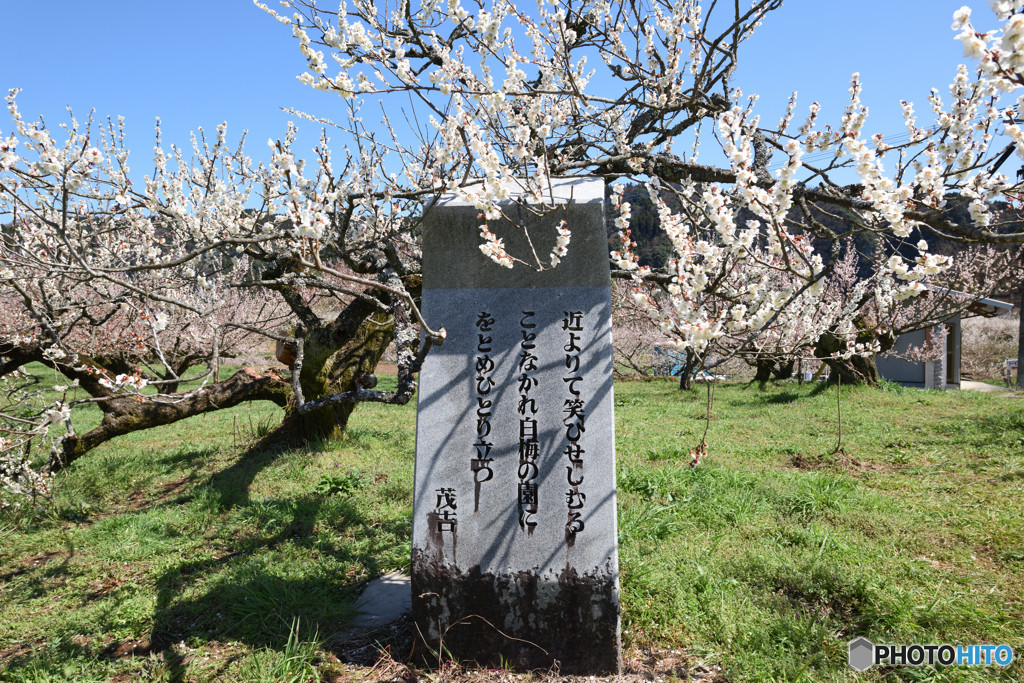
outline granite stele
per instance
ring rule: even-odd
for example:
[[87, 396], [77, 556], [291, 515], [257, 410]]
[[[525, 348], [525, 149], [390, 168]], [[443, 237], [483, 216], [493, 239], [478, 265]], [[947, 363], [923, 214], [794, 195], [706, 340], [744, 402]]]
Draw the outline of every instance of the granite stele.
[[498, 265], [481, 253], [479, 210], [453, 197], [444, 197], [426, 213], [423, 238], [423, 315], [429, 325], [448, 331], [444, 346], [434, 348], [423, 365], [419, 383], [412, 562], [413, 616], [420, 631], [435, 649], [440, 645], [458, 661], [523, 669], [555, 667], [563, 673], [590, 674], [619, 672], [621, 663], [614, 454], [610, 280], [602, 180], [557, 179], [547, 200], [554, 210], [538, 213], [535, 205], [505, 204], [506, 219], [489, 223], [510, 254], [529, 262], [549, 259], [561, 220], [572, 230], [569, 251], [557, 268], [539, 271], [518, 263], [512, 270]]

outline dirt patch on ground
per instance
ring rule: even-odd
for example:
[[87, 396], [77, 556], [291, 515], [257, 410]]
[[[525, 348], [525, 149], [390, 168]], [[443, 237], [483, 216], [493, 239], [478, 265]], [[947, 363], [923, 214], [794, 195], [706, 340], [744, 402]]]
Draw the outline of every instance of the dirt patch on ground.
[[184, 486], [189, 482], [190, 477], [185, 477], [178, 480], [166, 482], [157, 485], [158, 492], [154, 495], [154, 491], [149, 488], [137, 491], [129, 497], [126, 509], [137, 512], [145, 511], [153, 507], [157, 504], [167, 501], [179, 493]]
[[0, 575], [0, 583], [8, 581], [35, 569], [43, 567], [58, 557], [71, 556], [66, 551], [49, 551], [47, 552], [35, 555], [25, 558], [19, 561], [17, 566], [11, 570]]
[[91, 585], [92, 590], [85, 594], [85, 599], [89, 601], [94, 601], [105, 597], [122, 586], [125, 582], [123, 578], [107, 577], [104, 579], [93, 581]]
[[668, 677], [704, 683], [717, 683], [726, 680], [719, 666], [707, 664], [678, 650], [638, 648], [623, 653], [623, 673], [615, 676], [567, 676], [555, 670], [541, 670], [529, 672], [517, 672], [500, 669], [484, 669], [460, 665], [450, 661], [438, 660], [427, 651], [408, 617], [392, 625], [358, 633], [342, 633], [326, 642], [324, 646], [329, 651], [321, 668], [321, 679], [335, 683], [355, 681], [386, 681], [397, 683], [429, 680], [438, 683], [485, 683], [495, 681], [523, 683], [582, 683], [598, 682], [635, 683], [662, 680]]
[[0, 671], [13, 660], [23, 655], [27, 654], [37, 647], [41, 647], [41, 644], [15, 643], [7, 648], [0, 648]]
[[611, 676], [565, 676], [556, 671], [515, 672], [498, 669], [473, 669], [450, 663], [431, 669], [419, 668], [393, 660], [384, 654], [372, 667], [339, 663], [327, 663], [321, 670], [321, 679], [333, 683], [348, 683], [354, 681], [386, 681], [390, 683], [411, 683], [417, 681], [430, 681], [434, 683], [488, 683], [498, 681], [521, 683], [642, 683], [667, 679], [711, 683], [720, 683], [726, 680], [719, 667], [703, 665], [671, 651], [646, 651], [635, 661], [624, 662], [623, 674]]
[[901, 468], [894, 465], [860, 460], [841, 451], [834, 454], [804, 455], [800, 454], [794, 455], [788, 461], [789, 466], [799, 470], [806, 471], [810, 470], [853, 473], [862, 472], [882, 472], [891, 473]]
[[[135, 641], [126, 641], [112, 644], [115, 648], [102, 656], [115, 660], [117, 655], [132, 659], [129, 671], [110, 677], [110, 683], [133, 683], [140, 680], [237, 680], [224, 677], [224, 671], [246, 653], [236, 645], [212, 641], [205, 643], [201, 649], [190, 648], [181, 641], [162, 650], [154, 647], [145, 639]], [[189, 677], [184, 679], [187, 670]]]
[[93, 564], [92, 568], [99, 575], [88, 583], [87, 590], [80, 594], [81, 604], [106, 598], [116, 593], [123, 587], [136, 587], [146, 584], [146, 574], [151, 566], [147, 563], [138, 563], [126, 564], [114, 563], [101, 566]]
[[[568, 676], [551, 669], [526, 672], [469, 667], [448, 661], [424, 661], [426, 653], [410, 619], [406, 618], [394, 624], [359, 633], [343, 633], [329, 639], [323, 644], [319, 658], [313, 662], [320, 675], [320, 680], [335, 683], [367, 683], [384, 681], [394, 683], [430, 682], [435, 683], [488, 683], [496, 681], [515, 683], [643, 683], [668, 679], [706, 683], [723, 683], [727, 680], [719, 666], [708, 664], [680, 650], [652, 648], [634, 648], [624, 652], [622, 674], [614, 676]], [[104, 639], [78, 635], [71, 641], [79, 648], [97, 647], [97, 657], [110, 661], [131, 660], [132, 672], [115, 676], [110, 680], [118, 683], [153, 678], [171, 671], [183, 672], [201, 662], [205, 681], [207, 673], [213, 677], [247, 654], [236, 645], [209, 641], [196, 648], [188, 647], [182, 642], [155, 644], [145, 637], [134, 640], [115, 640], [104, 643]], [[35, 643], [20, 643], [7, 650], [0, 650], [0, 668], [36, 649], [45, 648], [45, 640]]]
[[124, 657], [135, 656], [147, 657], [153, 649], [149, 639], [143, 638], [138, 640], [118, 641], [114, 641], [108, 644], [104, 650], [101, 656], [110, 659], [119, 659]]

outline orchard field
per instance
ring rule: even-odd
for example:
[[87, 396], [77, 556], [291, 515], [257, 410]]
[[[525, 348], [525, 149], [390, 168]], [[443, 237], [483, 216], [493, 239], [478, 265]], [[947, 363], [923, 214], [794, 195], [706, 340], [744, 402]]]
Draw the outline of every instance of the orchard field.
[[[847, 641], [860, 635], [879, 643], [1007, 644], [1024, 658], [1024, 401], [1019, 394], [909, 391], [877, 381], [871, 356], [889, 351], [901, 335], [930, 330], [906, 358], [932, 362], [947, 353], [941, 325], [988, 297], [1024, 299], [1024, 127], [1024, 0], [993, 0], [981, 11], [935, 3], [817, 4], [811, 12], [783, 0], [610, 2], [328, 2], [286, 0], [254, 10], [291, 48], [279, 65], [334, 104], [304, 106], [251, 57], [270, 55], [270, 40], [232, 3], [159, 7], [130, 25], [129, 14], [50, 12], [45, 21], [57, 51], [16, 44], [31, 32], [8, 31], [9, 53], [40, 56], [11, 63], [0, 144], [0, 497], [0, 681], [566, 680], [555, 672], [480, 671], [429, 649], [407, 621], [367, 634], [348, 630], [353, 600], [369, 581], [410, 561], [416, 374], [451, 322], [420, 311], [432, 267], [421, 240], [445, 206], [468, 206], [478, 245], [456, 236], [434, 263], [469, 272], [480, 247], [482, 284], [499, 268], [550, 272], [584, 244], [607, 246], [615, 288], [617, 367], [645, 375], [666, 361], [687, 382], [704, 371], [729, 375], [712, 401], [670, 379], [616, 382], [617, 474], [625, 680], [834, 681], [858, 678], [846, 664]], [[141, 145], [96, 84], [112, 84], [132, 102], [156, 106], [146, 83], [208, 125], [185, 138], [171, 116]], [[1000, 383], [1022, 333], [1005, 322], [964, 332], [963, 378]], [[1021, 680], [1020, 659], [1007, 668], [871, 669], [866, 680]], [[160, 50], [137, 76], [125, 71], [131, 36], [151, 36], [153, 24], [219, 51]], [[245, 120], [224, 121], [223, 103], [234, 101], [259, 120], [266, 92], [290, 121], [251, 146]], [[778, 69], [779, 60], [842, 69], [805, 89], [793, 77], [819, 69]], [[7, 3], [10, 26], [39, 25], [35, 3]], [[283, 367], [234, 370], [228, 365], [272, 349]], [[604, 220], [569, 221], [575, 197], [605, 208]], [[842, 388], [787, 380], [822, 364]], [[89, 55], [89, 78], [61, 79], [70, 55]], [[53, 493], [14, 510], [11, 499], [46, 487], [56, 471]], [[376, 383], [375, 368], [390, 349], [395, 373]], [[750, 384], [720, 359], [758, 369]], [[605, 185], [586, 200], [572, 188], [595, 181]], [[89, 99], [69, 106], [74, 83], [86, 85]], [[49, 89], [56, 112], [29, 93]]]
[[[1024, 654], [1024, 401], [1010, 396], [865, 387], [842, 388], [842, 444], [838, 453], [836, 388], [817, 384], [723, 385], [716, 387], [705, 461], [691, 471], [689, 449], [699, 441], [708, 415], [704, 387], [683, 393], [671, 379], [617, 382], [616, 409], [623, 639], [627, 680], [855, 680], [846, 663], [846, 642], [857, 635], [892, 643], [1005, 643]], [[482, 671], [426, 653], [407, 623], [352, 639], [344, 630], [353, 599], [369, 579], [409, 563], [415, 408], [362, 404], [344, 437], [297, 449], [261, 445], [260, 439], [280, 420], [280, 410], [268, 403], [252, 403], [117, 439], [76, 462], [60, 479], [55, 499], [46, 512], [3, 517], [0, 532], [0, 681], [415, 680], [523, 680], [508, 671]], [[1008, 669], [870, 670], [865, 680], [1019, 680], [1024, 670], [1017, 661]], [[565, 680], [543, 671], [535, 680]]]

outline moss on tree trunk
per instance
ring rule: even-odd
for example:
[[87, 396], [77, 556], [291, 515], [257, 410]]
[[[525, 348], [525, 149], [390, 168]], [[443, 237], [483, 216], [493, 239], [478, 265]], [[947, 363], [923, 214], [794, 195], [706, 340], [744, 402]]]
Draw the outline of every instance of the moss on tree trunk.
[[[831, 370], [830, 382], [836, 382], [841, 378], [842, 384], [865, 384], [877, 387], [879, 378], [875, 354], [863, 356], [855, 355], [848, 358], [833, 358], [832, 354], [844, 352], [846, 348], [845, 342], [832, 333], [826, 333], [819, 337], [814, 352], [816, 357], [821, 359]], [[895, 338], [890, 334], [877, 337], [869, 331], [863, 331], [856, 338], [857, 343], [866, 344], [877, 342], [879, 346], [879, 352], [883, 353], [892, 348]]]
[[[340, 393], [356, 389], [356, 380], [365, 374], [373, 373], [393, 336], [393, 324], [387, 314], [377, 314], [370, 317], [339, 350], [332, 342], [327, 330], [316, 330], [309, 333], [304, 339], [304, 355], [300, 379], [305, 400], [310, 401], [332, 393]], [[309, 412], [298, 412], [293, 397], [288, 405], [285, 419], [273, 434], [273, 438], [282, 438], [292, 442], [332, 437], [343, 431], [352, 412], [358, 403], [339, 403]]]
[[228, 379], [207, 386], [203, 390], [167, 397], [161, 401], [149, 400], [139, 401], [132, 396], [114, 398], [100, 404], [103, 411], [103, 418], [99, 425], [84, 434], [70, 435], [63, 440], [61, 452], [50, 460], [50, 471], [62, 469], [95, 447], [115, 437], [135, 431], [176, 422], [192, 416], [232, 407], [246, 401], [257, 400], [269, 400], [281, 406], [285, 405], [292, 393], [286, 381], [273, 372], [261, 374], [250, 368], [244, 368]]

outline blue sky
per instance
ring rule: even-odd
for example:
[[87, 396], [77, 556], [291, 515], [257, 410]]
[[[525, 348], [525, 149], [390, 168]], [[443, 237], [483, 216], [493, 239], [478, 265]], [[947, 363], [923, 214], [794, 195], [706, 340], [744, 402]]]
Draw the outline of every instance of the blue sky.
[[[65, 108], [69, 104], [81, 120], [93, 108], [98, 116], [125, 115], [134, 168], [145, 173], [153, 140], [153, 121], [162, 118], [165, 141], [187, 146], [189, 132], [201, 126], [209, 130], [226, 120], [233, 140], [244, 129], [249, 129], [248, 151], [257, 160], [267, 157], [266, 139], [281, 137], [291, 116], [279, 108], [291, 107], [326, 117], [343, 117], [340, 98], [304, 87], [295, 78], [304, 65], [289, 31], [246, 0], [177, 0], [172, 3], [111, 0], [52, 0], [43, 4], [5, 0], [0, 6], [5, 47], [0, 66], [0, 89], [20, 87], [19, 105], [26, 120], [43, 115], [51, 126], [67, 119]], [[845, 105], [850, 74], [859, 70], [865, 87], [864, 102], [871, 108], [866, 133], [899, 134], [903, 129], [898, 100], [912, 100], [925, 123], [929, 88], [938, 87], [945, 93], [963, 51], [950, 28], [952, 14], [964, 0], [861, 0], [855, 3], [832, 0], [788, 0], [744, 46], [737, 82], [746, 93], [757, 92], [762, 96], [758, 109], [767, 123], [779, 120], [791, 90], [799, 90], [798, 116], [815, 99], [823, 104], [822, 120], [837, 122]], [[308, 157], [318, 135], [316, 123], [301, 122], [300, 155]], [[993, 28], [995, 21], [985, 3], [971, 0], [978, 27]], [[0, 132], [12, 128], [4, 110], [0, 115]], [[363, 117], [370, 120], [377, 108], [366, 106]]]

